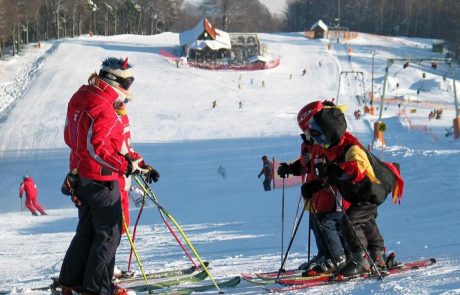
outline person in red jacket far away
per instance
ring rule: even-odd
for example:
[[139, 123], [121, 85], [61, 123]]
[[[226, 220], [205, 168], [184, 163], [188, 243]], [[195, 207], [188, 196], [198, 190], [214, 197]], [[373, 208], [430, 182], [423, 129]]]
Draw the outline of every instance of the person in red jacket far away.
[[25, 191], [26, 196], [26, 206], [32, 214], [32, 215], [37, 216], [41, 214], [42, 215], [47, 215], [47, 214], [43, 208], [38, 202], [38, 197], [37, 188], [33, 178], [27, 175], [23, 175], [23, 180], [20, 185], [19, 196], [21, 198], [22, 198]]

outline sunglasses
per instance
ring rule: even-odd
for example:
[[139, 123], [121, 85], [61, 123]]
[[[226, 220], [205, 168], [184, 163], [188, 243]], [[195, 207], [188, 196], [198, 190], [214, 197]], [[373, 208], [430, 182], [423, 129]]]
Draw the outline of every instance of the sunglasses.
[[130, 77], [124, 78], [116, 76], [108, 72], [104, 71], [100, 71], [99, 75], [104, 78], [106, 78], [116, 82], [120, 85], [123, 89], [128, 90], [134, 81], [134, 77]]

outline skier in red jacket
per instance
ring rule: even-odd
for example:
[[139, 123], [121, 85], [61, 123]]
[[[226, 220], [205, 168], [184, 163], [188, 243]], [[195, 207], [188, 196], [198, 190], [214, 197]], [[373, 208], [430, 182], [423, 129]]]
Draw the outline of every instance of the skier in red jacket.
[[32, 177], [28, 176], [29, 175], [24, 175], [23, 177], [23, 181], [20, 185], [19, 196], [21, 199], [25, 191], [26, 197], [26, 206], [32, 214], [32, 215], [37, 216], [41, 214], [42, 215], [47, 215], [43, 208], [38, 202], [38, 193], [36, 185]]
[[100, 71], [91, 75], [88, 80], [88, 85], [84, 85], [73, 95], [68, 104], [64, 136], [65, 142], [71, 148], [69, 171], [77, 171], [78, 180], [74, 188], [78, 209], [79, 220], [76, 233], [66, 253], [59, 276], [59, 281], [63, 286], [63, 295], [72, 294], [72, 289], [85, 294], [93, 294], [110, 295], [116, 292], [123, 294], [111, 284], [115, 263], [115, 254], [120, 241], [122, 224], [122, 213], [118, 180], [123, 175], [139, 174], [148, 176], [151, 170], [147, 169], [141, 158], [134, 159], [122, 154], [123, 134], [123, 125], [114, 109], [115, 102], [120, 99], [124, 99], [130, 95], [128, 90], [134, 79], [128, 59], [119, 59], [111, 57], [103, 61]]

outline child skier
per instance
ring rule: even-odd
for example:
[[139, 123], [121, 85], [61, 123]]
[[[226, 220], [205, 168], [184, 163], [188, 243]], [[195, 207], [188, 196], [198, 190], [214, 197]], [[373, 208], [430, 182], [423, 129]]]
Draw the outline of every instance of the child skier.
[[[299, 119], [299, 124], [305, 126], [305, 136], [323, 147], [326, 161], [315, 165], [315, 174], [326, 181], [326, 187], [336, 186], [338, 190], [346, 200], [350, 202], [350, 207], [347, 211], [347, 216], [342, 223], [342, 232], [352, 252], [352, 259], [338, 272], [345, 277], [349, 277], [371, 272], [371, 267], [368, 258], [380, 268], [392, 267], [393, 260], [386, 261], [384, 242], [376, 223], [378, 205], [382, 204], [389, 193], [393, 192], [394, 198], [401, 198], [403, 189], [403, 181], [396, 166], [389, 163], [382, 163], [365, 150], [360, 142], [350, 132], [346, 131], [347, 125], [344, 115], [338, 107], [326, 105], [319, 101], [311, 103], [304, 107], [307, 111]], [[318, 186], [318, 190], [322, 188]]]
[[[322, 148], [306, 138], [305, 134], [302, 134], [301, 157], [291, 164], [281, 163], [277, 171], [278, 175], [283, 178], [290, 174], [297, 175], [306, 175], [306, 180], [301, 189], [302, 195], [306, 202], [310, 202], [310, 226], [313, 231], [318, 251], [317, 255], [307, 262], [300, 265], [299, 268], [308, 271], [304, 274], [336, 271], [345, 265], [346, 261], [346, 252], [348, 248], [340, 230], [340, 226], [344, 214], [341, 210], [342, 207], [348, 208], [349, 203], [342, 199], [337, 200], [342, 206], [337, 205], [335, 195], [327, 188], [322, 188], [317, 191], [318, 186], [322, 187], [324, 181], [316, 176], [313, 172], [315, 164], [323, 161], [324, 153]], [[309, 111], [302, 108], [298, 115], [298, 119], [304, 116], [304, 112]], [[300, 129], [305, 129], [304, 126], [299, 124]]]

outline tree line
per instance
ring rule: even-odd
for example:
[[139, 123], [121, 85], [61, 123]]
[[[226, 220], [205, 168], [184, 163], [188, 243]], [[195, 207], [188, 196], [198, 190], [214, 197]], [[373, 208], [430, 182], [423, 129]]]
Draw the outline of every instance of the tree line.
[[351, 1], [329, 0], [289, 0], [285, 15], [285, 30], [290, 31], [305, 30], [321, 18], [328, 26], [345, 28], [354, 31], [384, 35], [434, 38], [447, 40], [452, 50], [458, 57], [460, 53], [460, 1], [456, 0], [357, 0]]
[[257, 0], [203, 0], [198, 6], [183, 0], [0, 0], [0, 56], [6, 46], [13, 55], [20, 48], [20, 44], [44, 40], [78, 36], [84, 34], [106, 35], [125, 34], [141, 34], [150, 35], [168, 31], [179, 32], [192, 28], [204, 15], [218, 28], [230, 32], [275, 32], [308, 30], [318, 19], [322, 19], [328, 26], [345, 28], [354, 31], [387, 35], [410, 36], [445, 39], [449, 42], [452, 50], [459, 56], [460, 52], [460, 0], [357, 0], [351, 1], [329, 0], [288, 0], [286, 8], [281, 14], [272, 15], [266, 7]]

